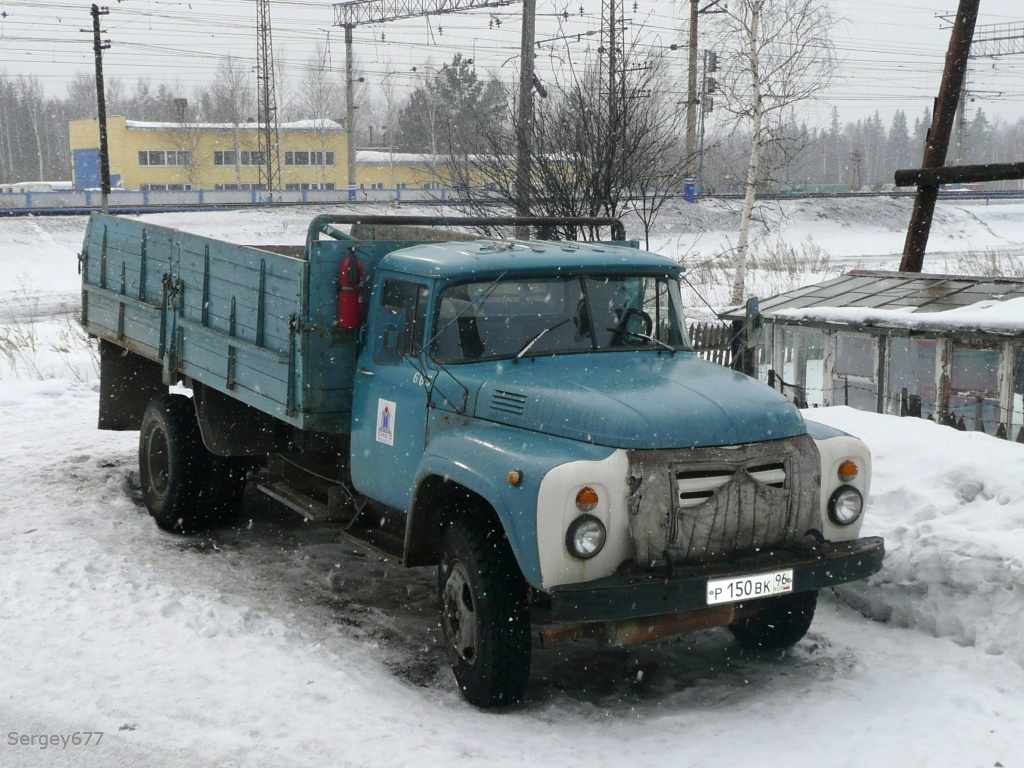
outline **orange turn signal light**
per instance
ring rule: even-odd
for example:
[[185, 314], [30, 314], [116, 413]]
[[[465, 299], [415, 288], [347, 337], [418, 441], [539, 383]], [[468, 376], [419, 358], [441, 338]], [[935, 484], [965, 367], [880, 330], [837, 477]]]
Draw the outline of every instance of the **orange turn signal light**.
[[576, 505], [581, 511], [588, 512], [596, 508], [599, 501], [599, 497], [596, 491], [589, 487], [584, 487], [576, 494]]
[[845, 460], [840, 465], [838, 469], [838, 475], [841, 480], [845, 482], [848, 482], [856, 478], [859, 472], [859, 469], [856, 463], [851, 460]]

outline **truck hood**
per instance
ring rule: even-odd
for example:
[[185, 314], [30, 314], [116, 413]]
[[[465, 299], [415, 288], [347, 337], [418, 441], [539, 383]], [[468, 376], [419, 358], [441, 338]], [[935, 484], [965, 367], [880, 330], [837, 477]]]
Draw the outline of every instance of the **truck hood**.
[[513, 364], [510, 360], [454, 368], [450, 370], [469, 391], [475, 417], [548, 434], [623, 449], [661, 449], [728, 445], [782, 439], [806, 433], [806, 427], [798, 410], [781, 395], [751, 378], [705, 361], [686, 351], [672, 355], [643, 352], [624, 352], [527, 358]]

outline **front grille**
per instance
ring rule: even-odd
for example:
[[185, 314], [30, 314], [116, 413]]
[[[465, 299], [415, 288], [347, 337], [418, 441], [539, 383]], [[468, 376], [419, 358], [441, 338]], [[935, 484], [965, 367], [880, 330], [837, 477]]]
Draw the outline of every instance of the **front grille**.
[[[734, 477], [735, 470], [701, 470], [703, 471], [676, 472], [677, 497], [677, 506], [684, 508], [697, 506], [707, 500]], [[750, 477], [767, 486], [781, 489], [785, 487], [786, 477], [785, 465], [782, 462], [747, 468]]]
[[802, 542], [810, 529], [821, 529], [820, 500], [820, 459], [813, 440], [807, 435], [789, 439], [737, 446], [629, 452], [630, 472], [629, 514], [636, 564], [646, 568], [670, 563], [681, 565], [723, 561], [771, 547], [782, 547]]

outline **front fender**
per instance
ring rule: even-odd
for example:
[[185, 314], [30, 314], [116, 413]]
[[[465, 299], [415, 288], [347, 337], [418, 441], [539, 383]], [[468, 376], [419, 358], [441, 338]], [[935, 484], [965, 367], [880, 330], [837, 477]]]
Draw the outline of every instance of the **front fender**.
[[[464, 419], [437, 434], [438, 423], [432, 424], [432, 436], [421, 461], [414, 483], [417, 494], [426, 478], [437, 476], [462, 486], [484, 498], [492, 506], [503, 526], [524, 577], [533, 586], [540, 587], [542, 583], [537, 524], [537, 507], [541, 481], [550, 470], [567, 462], [603, 460], [613, 453], [615, 449], [473, 419]], [[512, 469], [522, 472], [522, 482], [514, 487], [506, 478]]]

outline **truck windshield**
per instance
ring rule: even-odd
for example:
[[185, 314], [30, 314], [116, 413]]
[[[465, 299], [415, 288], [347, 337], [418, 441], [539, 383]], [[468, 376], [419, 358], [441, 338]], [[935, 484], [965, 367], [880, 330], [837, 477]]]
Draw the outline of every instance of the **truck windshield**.
[[690, 349], [683, 323], [678, 281], [666, 276], [593, 276], [535, 279], [508, 279], [460, 284], [446, 288], [440, 296], [430, 353], [441, 363], [452, 364], [482, 360], [593, 351]]

